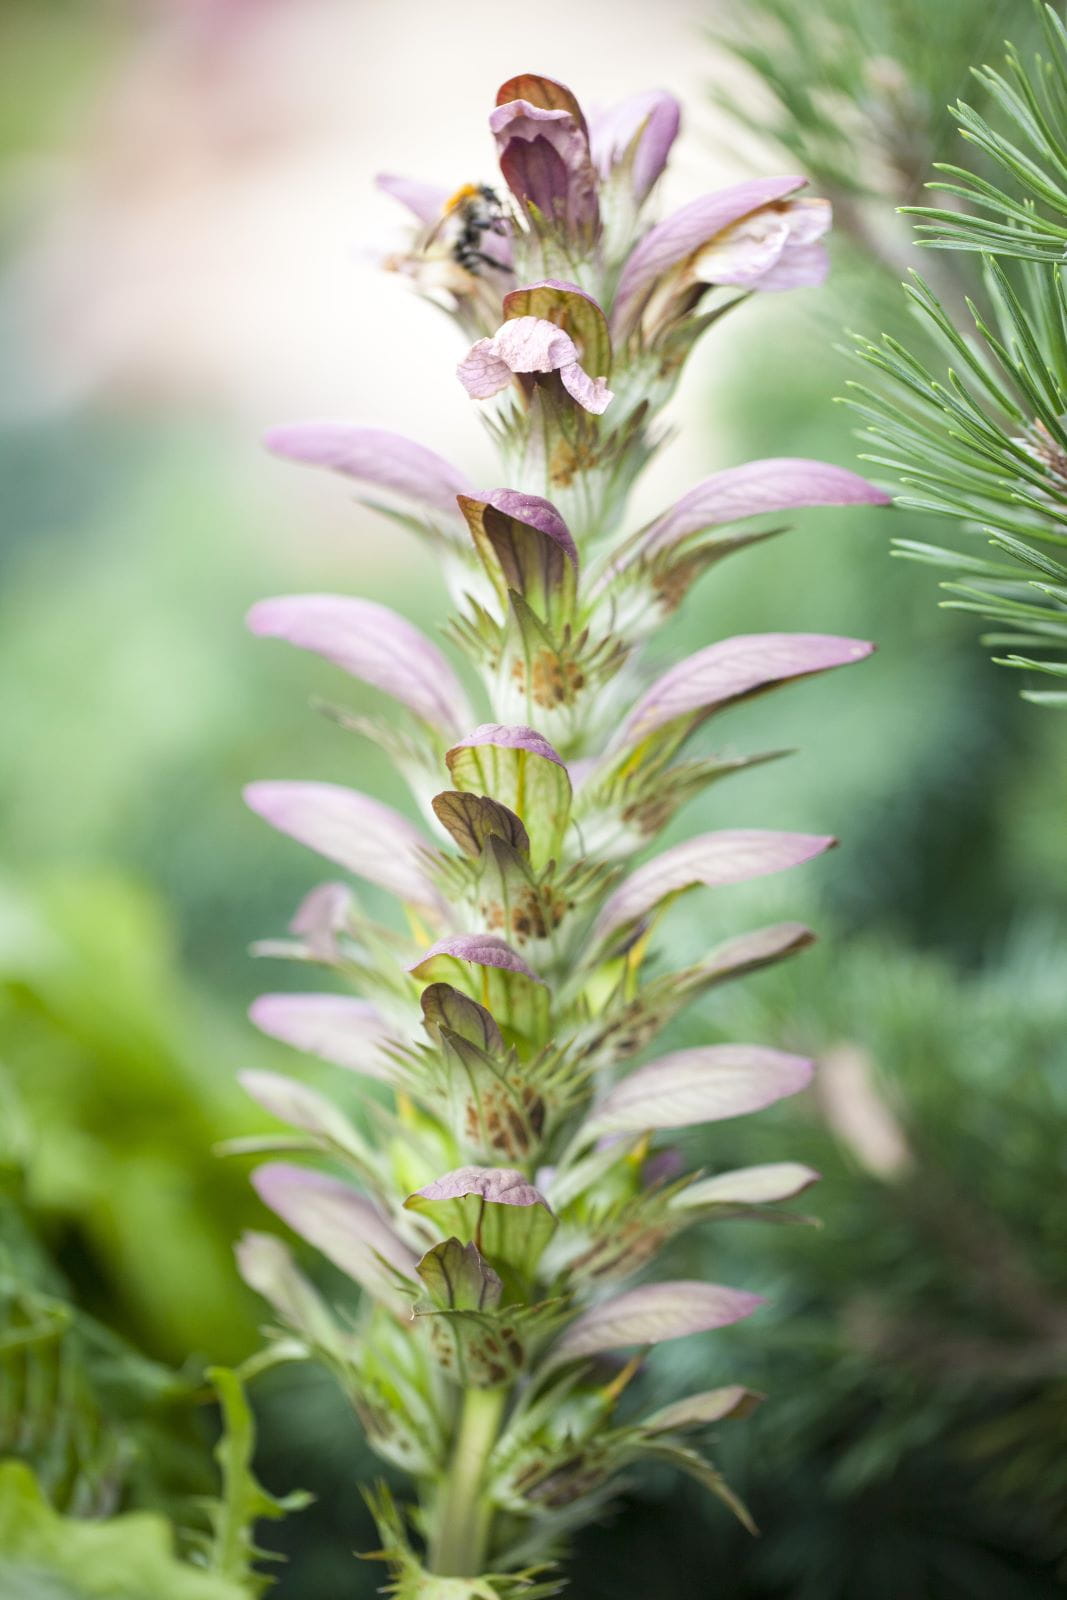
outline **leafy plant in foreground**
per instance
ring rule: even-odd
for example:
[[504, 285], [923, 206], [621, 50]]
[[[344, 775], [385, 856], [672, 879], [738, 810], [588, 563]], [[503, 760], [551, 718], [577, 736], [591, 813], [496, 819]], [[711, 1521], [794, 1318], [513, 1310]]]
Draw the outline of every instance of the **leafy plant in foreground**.
[[833, 839], [740, 827], [699, 835], [632, 866], [686, 802], [711, 783], [773, 755], [691, 754], [690, 740], [719, 711], [782, 684], [864, 658], [869, 644], [825, 635], [764, 634], [721, 640], [652, 678], [640, 654], [703, 573], [734, 552], [783, 530], [747, 520], [804, 505], [883, 503], [886, 496], [849, 471], [797, 458], [756, 462], [714, 473], [645, 527], [622, 533], [628, 490], [664, 436], [659, 415], [697, 338], [749, 295], [821, 282], [829, 208], [793, 177], [753, 180], [701, 198], [652, 226], [644, 210], [678, 129], [679, 109], [669, 94], [642, 95], [590, 121], [564, 86], [529, 74], [504, 84], [490, 120], [510, 201], [483, 185], [448, 193], [403, 178], [382, 179], [420, 225], [410, 248], [391, 264], [450, 313], [473, 344], [457, 371], [498, 443], [506, 487], [483, 492], [425, 446], [377, 429], [322, 422], [275, 429], [272, 449], [388, 492], [443, 566], [456, 607], [446, 633], [479, 678], [479, 713], [443, 652], [397, 613], [367, 601], [324, 595], [284, 596], [253, 607], [251, 629], [318, 653], [398, 702], [389, 721], [335, 715], [388, 749], [427, 820], [425, 830], [372, 798], [340, 786], [294, 781], [252, 783], [247, 800], [268, 822], [404, 904], [406, 932], [373, 920], [346, 883], [321, 885], [266, 952], [321, 966], [360, 992], [263, 995], [251, 1013], [261, 1029], [367, 1079], [358, 1122], [324, 1095], [274, 1073], [245, 1072], [244, 1087], [294, 1131], [245, 1145], [326, 1157], [332, 1171], [272, 1160], [254, 1174], [263, 1201], [365, 1291], [357, 1321], [309, 1283], [279, 1239], [254, 1233], [238, 1247], [242, 1274], [273, 1306], [276, 1359], [316, 1356], [333, 1369], [381, 1456], [416, 1479], [419, 1505], [407, 1518], [383, 1489], [372, 1497], [396, 1594], [409, 1597], [549, 1595], [559, 1587], [547, 1566], [570, 1530], [597, 1513], [621, 1470], [645, 1460], [675, 1464], [747, 1516], [692, 1436], [756, 1403], [740, 1385], [717, 1386], [636, 1420], [619, 1414], [620, 1398], [648, 1346], [740, 1320], [760, 1303], [746, 1290], [650, 1277], [660, 1247], [694, 1225], [724, 1217], [773, 1215], [817, 1176], [795, 1163], [685, 1175], [662, 1134], [756, 1110], [805, 1086], [809, 1061], [757, 1044], [698, 1046], [632, 1066], [683, 1007], [715, 987], [804, 948], [812, 934], [796, 923], [745, 932], [677, 971], [658, 971], [650, 945], [660, 913], [683, 891], [747, 880], [812, 859]]

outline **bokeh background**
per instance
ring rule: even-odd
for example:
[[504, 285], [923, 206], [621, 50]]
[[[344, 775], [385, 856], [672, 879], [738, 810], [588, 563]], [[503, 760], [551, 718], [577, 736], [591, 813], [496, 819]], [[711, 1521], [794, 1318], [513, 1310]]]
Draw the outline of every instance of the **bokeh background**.
[[[426, 0], [5, 0], [0, 15], [0, 750], [0, 1309], [0, 1450], [31, 1458], [57, 1504], [84, 1512], [151, 1503], [185, 1527], [210, 1476], [211, 1414], [197, 1386], [205, 1362], [241, 1360], [255, 1348], [258, 1310], [233, 1273], [231, 1241], [257, 1214], [242, 1161], [217, 1155], [218, 1141], [264, 1126], [234, 1081], [246, 1064], [314, 1072], [253, 1032], [243, 1010], [267, 978], [246, 947], [283, 926], [318, 865], [241, 808], [242, 782], [289, 775], [352, 782], [403, 806], [405, 797], [369, 749], [306, 706], [339, 686], [328, 668], [246, 636], [242, 613], [260, 594], [337, 588], [395, 604], [432, 631], [444, 598], [421, 546], [354, 503], [342, 484], [271, 461], [257, 443], [267, 423], [329, 414], [398, 429], [489, 477], [490, 450], [454, 378], [455, 332], [378, 267], [402, 224], [371, 180], [383, 168], [456, 185], [491, 171], [485, 117], [498, 81], [526, 68], [561, 76], [589, 103], [667, 86], [687, 110], [663, 206], [754, 171], [808, 169], [839, 206], [831, 285], [750, 305], [697, 351], [673, 408], [683, 428], [647, 476], [634, 515], [652, 514], [713, 469], [759, 455], [811, 455], [856, 464], [855, 417], [833, 401], [856, 371], [845, 329], [906, 329], [898, 283], [912, 246], [893, 209], [954, 146], [946, 101], [967, 89], [966, 68], [1032, 27], [1030, 4], [899, 0], [814, 0], [799, 19], [783, 4], [564, 0], [443, 7]], [[1062, 1592], [1067, 1556], [1067, 717], [1019, 702], [1015, 678], [988, 665], [968, 618], [939, 610], [929, 570], [891, 558], [890, 535], [946, 540], [929, 518], [853, 511], [799, 513], [796, 530], [718, 571], [691, 596], [670, 644], [674, 656], [731, 631], [797, 629], [873, 637], [880, 653], [862, 668], [734, 713], [728, 736], [742, 748], [797, 746], [791, 761], [750, 771], [684, 814], [680, 830], [741, 823], [837, 832], [843, 847], [816, 869], [675, 910], [668, 933], [688, 955], [759, 914], [810, 920], [823, 936], [817, 950], [706, 1005], [677, 1029], [678, 1042], [749, 1036], [820, 1056], [820, 1089], [763, 1117], [690, 1138], [695, 1161], [808, 1161], [825, 1174], [809, 1203], [817, 1229], [737, 1223], [678, 1245], [673, 1265], [768, 1293], [773, 1307], [745, 1326], [664, 1349], [641, 1380], [650, 1395], [729, 1376], [770, 1394], [757, 1418], [723, 1434], [718, 1454], [764, 1529], [754, 1541], [695, 1490], [651, 1474], [627, 1487], [620, 1511], [578, 1543], [574, 1595], [682, 1600], [1007, 1600]], [[269, 1534], [288, 1555], [279, 1600], [369, 1596], [382, 1576], [350, 1555], [374, 1544], [358, 1490], [378, 1471], [325, 1375], [289, 1368], [257, 1384], [261, 1473], [274, 1489], [311, 1488], [317, 1503]], [[7, 1380], [29, 1346], [52, 1385], [20, 1410]], [[795, 96], [824, 95], [819, 137], [795, 135]], [[737, 52], [772, 62], [762, 84]]]

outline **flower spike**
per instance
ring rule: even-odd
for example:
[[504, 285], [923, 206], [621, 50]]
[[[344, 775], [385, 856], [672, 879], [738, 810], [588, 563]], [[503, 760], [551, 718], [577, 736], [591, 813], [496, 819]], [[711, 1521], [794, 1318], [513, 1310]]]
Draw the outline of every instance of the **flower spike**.
[[754, 1114], [807, 1088], [814, 1066], [773, 1041], [704, 1044], [654, 1054], [657, 1036], [704, 993], [804, 950], [814, 935], [797, 921], [746, 930], [656, 965], [662, 911], [698, 887], [730, 904], [727, 887], [812, 861], [836, 843], [831, 836], [734, 825], [657, 845], [666, 825], [710, 784], [784, 752], [691, 754], [686, 746], [703, 723], [759, 694], [866, 658], [873, 645], [837, 634], [763, 633], [703, 641], [695, 652], [651, 672], [641, 650], [722, 557], [770, 535], [757, 518], [805, 506], [884, 505], [883, 491], [843, 467], [787, 456], [717, 470], [644, 526], [628, 519], [628, 494], [663, 436], [663, 410], [698, 336], [745, 296], [822, 282], [829, 209], [796, 175], [749, 180], [694, 200], [660, 222], [646, 213], [681, 123], [676, 100], [656, 90], [589, 117], [565, 84], [524, 73], [503, 84], [489, 118], [502, 175], [445, 189], [388, 175], [378, 181], [414, 218], [410, 247], [389, 263], [456, 320], [467, 352], [456, 369], [499, 449], [498, 487], [480, 491], [460, 468], [402, 435], [339, 423], [288, 425], [267, 436], [274, 454], [330, 470], [401, 505], [400, 520], [428, 533], [457, 605], [437, 643], [389, 608], [353, 596], [285, 595], [253, 606], [250, 630], [316, 653], [394, 702], [390, 721], [337, 714], [344, 725], [381, 743], [409, 783], [425, 826], [340, 783], [253, 782], [247, 800], [273, 826], [401, 902], [371, 921], [347, 884], [327, 883], [306, 896], [285, 940], [259, 948], [331, 971], [315, 992], [263, 994], [249, 1013], [262, 1034], [325, 1062], [315, 1086], [253, 1067], [240, 1080], [256, 1104], [291, 1127], [282, 1145], [330, 1171], [270, 1161], [252, 1179], [266, 1206], [359, 1287], [360, 1311], [315, 1289], [280, 1242], [254, 1234], [239, 1245], [240, 1270], [288, 1335], [281, 1349], [315, 1351], [336, 1371], [377, 1452], [417, 1480], [417, 1539], [386, 1495], [375, 1502], [396, 1593], [507, 1599], [556, 1592], [553, 1577], [530, 1579], [530, 1559], [553, 1561], [568, 1531], [601, 1506], [622, 1473], [647, 1458], [696, 1474], [749, 1527], [748, 1514], [689, 1436], [725, 1418], [745, 1416], [761, 1397], [731, 1382], [617, 1422], [613, 1409], [650, 1346], [739, 1323], [763, 1303], [749, 1289], [662, 1279], [657, 1257], [675, 1235], [742, 1217], [775, 1219], [818, 1175], [790, 1160], [690, 1173], [671, 1132]]

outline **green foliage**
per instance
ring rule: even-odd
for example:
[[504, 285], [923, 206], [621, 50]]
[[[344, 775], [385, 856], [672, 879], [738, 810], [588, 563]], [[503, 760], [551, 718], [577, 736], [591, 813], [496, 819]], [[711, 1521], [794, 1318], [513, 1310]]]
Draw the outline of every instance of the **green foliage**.
[[221, 1497], [209, 1504], [214, 1536], [206, 1546], [207, 1566], [220, 1577], [242, 1587], [240, 1592], [259, 1597], [274, 1583], [271, 1577], [256, 1571], [255, 1561], [279, 1558], [255, 1545], [255, 1523], [260, 1519], [277, 1520], [308, 1505], [311, 1497], [298, 1490], [278, 1499], [263, 1488], [251, 1470], [256, 1438], [253, 1415], [238, 1374], [223, 1368], [212, 1368], [208, 1374], [221, 1404], [223, 1428], [215, 1456], [222, 1473]]
[[1003, 73], [989, 67], [976, 68], [974, 74], [998, 120], [994, 123], [962, 99], [954, 106], [964, 140], [979, 150], [1010, 187], [1006, 189], [971, 170], [938, 161], [934, 166], [953, 181], [934, 181], [928, 187], [951, 195], [990, 217], [955, 208], [911, 207], [926, 242], [935, 248], [986, 252], [1059, 266], [1067, 246], [1067, 150], [1063, 131], [1067, 116], [1067, 30], [1054, 7], [1040, 2], [1034, 5], [1047, 54], [1037, 54], [1027, 66], [1018, 47], [1009, 44]]
[[0, 1464], [0, 1589], [7, 1600], [148, 1600], [247, 1600], [248, 1590], [224, 1577], [198, 1571], [175, 1557], [171, 1530], [161, 1516], [142, 1512], [130, 1513], [104, 1521], [85, 1521], [62, 1516], [49, 1505], [28, 1466], [15, 1462]]
[[[1067, 157], [1056, 130], [1067, 112], [1067, 33], [1050, 7], [1040, 11], [1050, 53], [1025, 70], [1018, 51], [1010, 48], [1006, 76], [987, 69], [978, 74], [1001, 118], [1021, 128], [1032, 149], [1027, 157], [1006, 133], [961, 103], [962, 132], [1015, 183], [1013, 196], [974, 172], [940, 166], [958, 181], [931, 185], [985, 206], [1005, 219], [995, 223], [961, 211], [916, 210], [927, 243], [946, 250], [982, 252], [981, 305], [967, 296], [965, 313], [953, 313], [929, 284], [917, 275], [906, 291], [938, 364], [886, 334], [879, 344], [859, 340], [860, 355], [890, 383], [878, 391], [853, 383], [856, 408], [865, 420], [870, 458], [896, 475], [906, 488], [899, 504], [963, 522], [968, 531], [987, 536], [997, 555], [982, 558], [911, 540], [896, 540], [900, 554], [952, 570], [945, 607], [980, 615], [997, 626], [982, 642], [1001, 651], [999, 663], [1062, 680], [1067, 674], [1067, 565], [1037, 546], [1067, 547], [1067, 305], [1062, 264], [1067, 230], [1047, 214], [1067, 215]], [[1067, 692], [1057, 685], [1024, 690], [1024, 698], [1046, 705], [1067, 706]], [[1015, 271], [997, 257], [1020, 258]]]

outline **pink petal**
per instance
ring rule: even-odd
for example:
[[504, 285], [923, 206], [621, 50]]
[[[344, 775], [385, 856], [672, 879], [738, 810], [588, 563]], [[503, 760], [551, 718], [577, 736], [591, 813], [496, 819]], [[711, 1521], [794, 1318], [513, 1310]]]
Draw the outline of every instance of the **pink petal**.
[[389, 1037], [384, 1017], [368, 1002], [348, 996], [327, 993], [277, 993], [258, 996], [249, 1009], [250, 1020], [265, 1034], [339, 1066], [372, 1078], [388, 1081], [392, 1075], [382, 1050]]
[[713, 887], [750, 880], [804, 863], [836, 844], [832, 837], [753, 829], [719, 830], [698, 836], [669, 849], [641, 866], [614, 891], [600, 912], [593, 930], [594, 940], [601, 941], [646, 915], [665, 898], [697, 885]]
[[722, 1045], [673, 1052], [636, 1070], [614, 1087], [588, 1120], [584, 1131], [589, 1137], [686, 1127], [753, 1113], [803, 1089], [810, 1083], [814, 1064], [803, 1058], [757, 1045]]
[[431, 725], [453, 734], [470, 719], [467, 699], [447, 660], [421, 631], [392, 609], [364, 599], [325, 595], [284, 596], [259, 602], [248, 612], [248, 625], [253, 633], [282, 638], [299, 647], [317, 653], [354, 676], [396, 698]]
[[544, 983], [506, 942], [497, 936], [485, 934], [461, 934], [442, 938], [425, 951], [407, 970], [416, 974], [436, 956], [443, 955], [482, 966], [492, 967], [522, 975], [539, 984]]
[[423, 906], [438, 915], [444, 910], [444, 901], [426, 876], [419, 857], [429, 844], [414, 825], [391, 808], [356, 791], [326, 782], [256, 782], [246, 787], [245, 798], [249, 806], [273, 826], [350, 871], [390, 891], [400, 899]]
[[431, 225], [440, 220], [451, 191], [441, 186], [397, 175], [383, 173], [376, 176], [375, 183], [379, 189], [405, 206], [422, 223]]
[[874, 648], [870, 643], [842, 637], [807, 634], [740, 635], [717, 643], [682, 661], [655, 683], [633, 709], [616, 743], [623, 746], [643, 738], [681, 716], [698, 712], [706, 716], [741, 697], [804, 676], [855, 662], [868, 656]]
[[387, 430], [328, 421], [280, 425], [269, 430], [265, 436], [266, 447], [275, 454], [301, 463], [325, 466], [365, 484], [390, 490], [432, 509], [456, 513], [456, 494], [470, 492], [473, 487], [464, 473], [421, 444]]
[[598, 415], [603, 414], [613, 398], [613, 392], [608, 389], [605, 379], [601, 377], [592, 379], [577, 362], [560, 368], [561, 382], [576, 402], [589, 412]]
[[634, 196], [638, 203], [644, 199], [662, 172], [680, 125], [680, 108], [676, 98], [664, 91], [647, 91], [635, 95], [590, 118], [590, 139], [594, 160], [602, 177], [609, 177], [612, 170], [624, 157], [639, 134], [631, 171]]
[[800, 176], [749, 180], [698, 198], [671, 215], [645, 235], [626, 261], [619, 281], [612, 318], [612, 328], [627, 331], [646, 293], [661, 274], [691, 256], [716, 235], [745, 216], [792, 193], [808, 181]]
[[758, 514], [810, 506], [890, 503], [890, 496], [851, 471], [822, 462], [800, 458], [771, 458], [747, 463], [715, 473], [696, 486], [645, 531], [642, 543], [644, 550], [659, 549], [705, 529]]
[[511, 382], [513, 371], [496, 352], [494, 339], [484, 338], [477, 341], [457, 367], [457, 375], [470, 396], [477, 399], [490, 399]]

